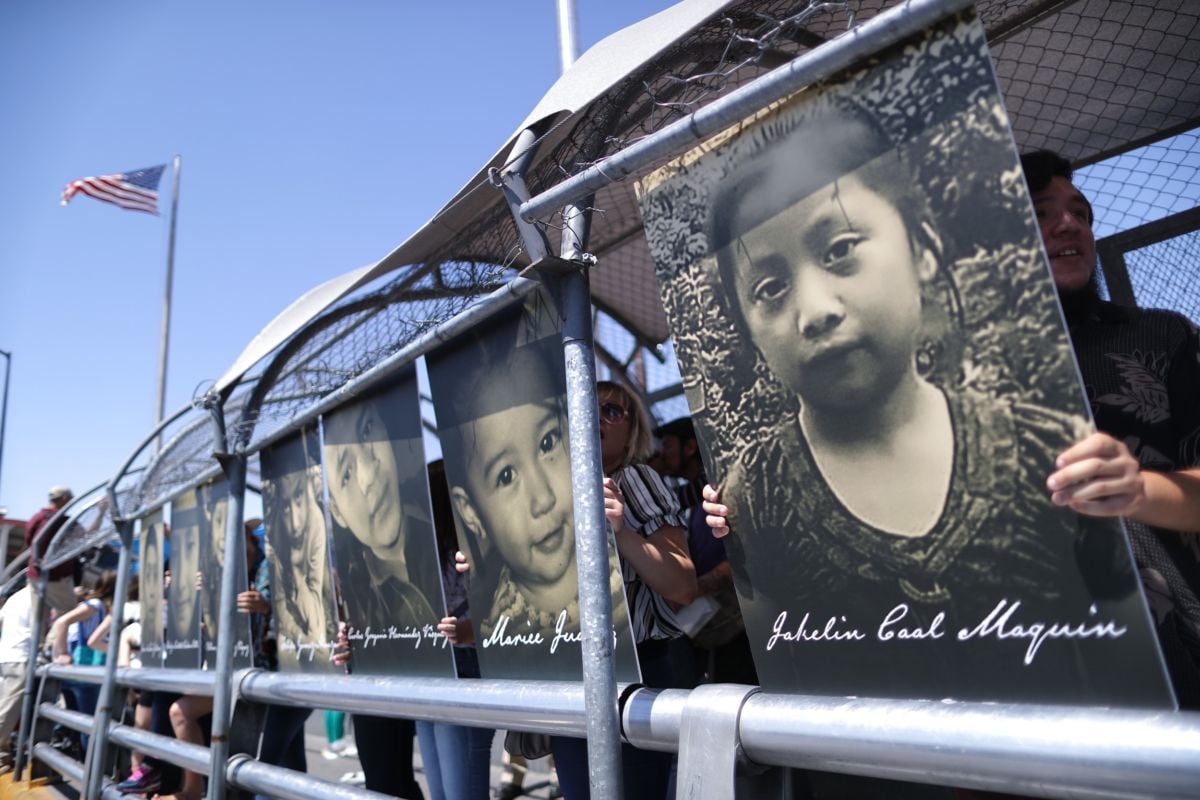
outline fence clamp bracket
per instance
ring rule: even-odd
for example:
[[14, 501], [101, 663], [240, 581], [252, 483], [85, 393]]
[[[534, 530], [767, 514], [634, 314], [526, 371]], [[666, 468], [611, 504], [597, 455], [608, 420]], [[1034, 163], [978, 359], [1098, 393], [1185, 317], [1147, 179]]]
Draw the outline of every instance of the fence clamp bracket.
[[759, 691], [758, 687], [728, 684], [706, 684], [693, 689], [683, 708], [680, 730], [676, 800], [732, 800], [737, 796], [735, 785], [739, 768], [745, 761], [740, 741], [739, 726], [740, 714], [746, 699]]
[[524, 278], [536, 277], [542, 275], [562, 275], [588, 269], [597, 263], [596, 257], [589, 253], [583, 253], [576, 259], [566, 259], [555, 256], [548, 255], [534, 262], [520, 271], [520, 276]]

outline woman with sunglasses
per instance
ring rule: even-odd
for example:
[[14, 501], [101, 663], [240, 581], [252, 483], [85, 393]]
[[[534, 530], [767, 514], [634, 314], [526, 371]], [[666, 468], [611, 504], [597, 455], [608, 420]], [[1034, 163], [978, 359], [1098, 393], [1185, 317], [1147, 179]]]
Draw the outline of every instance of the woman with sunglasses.
[[597, 384], [600, 413], [601, 452], [605, 476], [604, 489], [606, 515], [613, 529], [622, 566], [635, 641], [639, 642], [639, 656], [644, 644], [676, 637], [680, 632], [673, 622], [675, 609], [692, 601], [698, 593], [695, 571], [687, 547], [686, 532], [687, 520], [673, 491], [665, 485], [658, 473], [642, 462], [653, 452], [650, 417], [639, 399], [619, 384], [605, 381]]
[[[631, 623], [644, 685], [655, 688], [692, 688], [695, 684], [693, 659], [674, 617], [676, 609], [691, 602], [698, 594], [697, 579], [687, 546], [686, 531], [687, 519], [676, 497], [654, 470], [642, 462], [652, 453], [651, 418], [638, 398], [619, 384], [604, 381], [597, 384], [606, 517], [612, 527], [620, 559]], [[628, 800], [664, 800], [671, 795], [672, 755], [622, 746], [624, 797]], [[589, 797], [585, 740], [552, 736], [551, 743], [561, 787], [569, 800]]]

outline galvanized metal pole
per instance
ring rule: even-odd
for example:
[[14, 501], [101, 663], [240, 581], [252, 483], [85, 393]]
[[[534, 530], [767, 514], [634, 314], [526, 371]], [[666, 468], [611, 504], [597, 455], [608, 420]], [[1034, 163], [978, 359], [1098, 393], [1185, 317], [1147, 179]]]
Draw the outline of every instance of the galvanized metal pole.
[[245, 560], [243, 522], [247, 459], [243, 454], [217, 454], [228, 481], [229, 490], [224, 548], [224, 569], [221, 576], [215, 679], [214, 686], [210, 752], [211, 758], [207, 799], [220, 800], [224, 797], [226, 780], [226, 766], [229, 756], [229, 730], [233, 701], [233, 655], [237, 637], [236, 614], [236, 595], [247, 587], [238, 580], [245, 571], [241, 566]]
[[133, 521], [121, 521], [117, 526], [121, 542], [117, 568], [117, 576], [111, 610], [112, 620], [109, 636], [109, 645], [104, 668], [104, 679], [101, 685], [94, 718], [94, 725], [85, 760], [85, 774], [86, 778], [85, 797], [89, 800], [97, 800], [102, 792], [108, 737], [108, 728], [116, 687], [115, 679], [120, 636], [124, 623], [124, 608], [132, 568]]
[[[619, 800], [623, 795], [620, 743], [620, 726], [613, 646], [607, 529], [602, 496], [603, 468], [601, 453], [590, 289], [585, 270], [585, 251], [590, 225], [590, 212], [573, 204], [562, 209], [564, 225], [560, 247], [561, 258], [579, 263], [581, 267], [562, 276], [560, 286], [564, 320], [562, 336], [564, 349], [573, 499], [581, 622], [583, 674], [590, 790], [592, 798]], [[578, 55], [574, 0], [558, 0], [557, 7], [562, 72], [566, 72]]]
[[[160, 340], [155, 426], [161, 425], [165, 411], [166, 389], [172, 295], [177, 213], [181, 166], [181, 155], [175, 154], [173, 161], [173, 176], [172, 199], [169, 226], [164, 295]], [[156, 449], [161, 443], [156, 439]]]
[[[3, 454], [3, 448], [5, 436], [7, 410], [11, 367], [12, 352], [0, 350], [0, 355], [4, 356], [6, 360], [3, 398], [0, 410], [0, 476], [2, 476]], [[0, 490], [2, 490], [2, 481], [0, 481]], [[0, 559], [7, 554], [0, 554]], [[0, 492], [0, 500], [4, 496]]]
[[577, 18], [575, 0], [557, 0], [557, 14], [560, 56], [560, 72], [565, 73], [578, 57]]
[[[622, 798], [620, 727], [613, 652], [612, 613], [609, 585], [608, 541], [602, 496], [603, 467], [600, 446], [598, 407], [590, 293], [586, 275], [582, 267], [563, 276], [561, 283], [564, 319], [563, 332], [572, 481], [581, 624], [584, 690], [587, 719], [587, 743], [591, 797], [599, 799]], [[565, 224], [561, 252], [564, 259], [582, 261], [589, 223], [588, 213], [572, 205], [564, 209]]]

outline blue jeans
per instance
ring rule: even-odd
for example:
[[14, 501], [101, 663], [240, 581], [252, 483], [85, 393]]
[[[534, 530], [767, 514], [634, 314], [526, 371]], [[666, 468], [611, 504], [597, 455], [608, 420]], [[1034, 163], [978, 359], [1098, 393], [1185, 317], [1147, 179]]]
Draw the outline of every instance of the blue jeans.
[[[89, 715], [94, 715], [98, 701], [100, 689], [99, 685], [70, 681], [62, 683], [62, 691], [67, 708]], [[85, 734], [72, 733], [71, 735], [78, 738], [82, 749], [86, 751], [90, 737]]]
[[491, 747], [495, 732], [491, 729], [418, 721], [416, 725], [418, 740], [425, 774], [431, 800], [486, 800], [489, 796]]
[[[263, 763], [282, 767], [302, 773], [307, 771], [306, 755], [304, 745], [304, 727], [307, 720], [312, 713], [312, 709], [281, 706], [269, 706], [265, 719], [259, 754], [259, 760]], [[256, 800], [270, 800], [262, 795], [256, 795]]]

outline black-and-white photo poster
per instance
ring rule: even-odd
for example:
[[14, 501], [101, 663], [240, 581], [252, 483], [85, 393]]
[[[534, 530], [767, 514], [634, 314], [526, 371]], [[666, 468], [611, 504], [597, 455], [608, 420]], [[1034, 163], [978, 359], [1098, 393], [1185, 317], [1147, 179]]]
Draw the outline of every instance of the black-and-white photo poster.
[[[470, 563], [468, 591], [482, 675], [488, 678], [580, 680], [582, 676], [580, 619], [563, 357], [559, 317], [542, 294], [535, 294], [522, 306], [472, 330], [427, 357], [431, 390], [460, 545]], [[622, 578], [614, 544], [610, 541], [610, 589], [613, 606], [615, 652], [618, 681], [639, 681]]]
[[1173, 701], [1120, 522], [1084, 517], [1052, 503], [1046, 484], [1058, 454], [1093, 430], [980, 23], [969, 11], [752, 117], [649, 176], [639, 186], [644, 223], [709, 475], [731, 511], [728, 549], [759, 675], [767, 690], [808, 693], [1169, 707]]
[[141, 617], [140, 657], [143, 667], [161, 667], [163, 663], [164, 617], [164, 513], [160, 508], [142, 518], [138, 546], [138, 559], [139, 601]]
[[266, 544], [273, 610], [277, 632], [277, 654], [280, 671], [329, 672], [334, 669], [329, 657], [338, 632], [326, 521], [318, 434], [315, 427], [307, 429], [261, 452]]
[[446, 612], [433, 530], [415, 369], [409, 368], [388, 385], [323, 416], [323, 462], [328, 497], [338, 594], [342, 602], [351, 652], [351, 669], [358, 674], [455, 677], [452, 650], [435, 627]]
[[166, 593], [168, 609], [164, 647], [164, 666], [196, 669], [201, 667], [201, 620], [199, 583], [200, 579], [200, 544], [199, 539], [203, 513], [196, 490], [189, 490], [172, 501], [171, 508], [169, 572], [170, 578]]
[[[206, 669], [216, 669], [217, 638], [219, 634], [220, 585], [225, 568], [225, 541], [227, 533], [229, 490], [227, 481], [220, 479], [199, 488], [199, 496], [203, 513], [200, 519], [200, 562], [202, 566], [201, 591], [201, 626], [204, 660]], [[237, 635], [234, 646], [233, 663], [235, 669], [251, 666], [251, 646], [249, 620], [245, 614], [235, 613], [234, 619]], [[248, 588], [244, 555], [235, 566], [238, 571], [235, 581], [238, 593]]]

